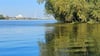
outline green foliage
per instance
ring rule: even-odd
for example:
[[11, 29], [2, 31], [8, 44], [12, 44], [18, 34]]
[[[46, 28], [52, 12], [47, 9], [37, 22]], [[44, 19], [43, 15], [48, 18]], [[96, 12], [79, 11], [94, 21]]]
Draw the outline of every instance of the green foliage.
[[46, 11], [47, 13], [53, 15], [55, 18], [56, 19], [59, 21], [63, 22], [67, 22], [71, 21], [72, 23], [72, 21], [77, 22], [87, 22], [91, 20], [92, 19], [95, 21], [100, 21], [99, 18], [100, 20], [100, 15], [99, 17], [100, 13], [100, 0], [40, 0], [39, 3], [45, 1], [45, 5]]
[[46, 0], [38, 0], [36, 1], [40, 4], [44, 2]]
[[4, 19], [6, 18], [2, 15], [0, 15], [0, 19]]

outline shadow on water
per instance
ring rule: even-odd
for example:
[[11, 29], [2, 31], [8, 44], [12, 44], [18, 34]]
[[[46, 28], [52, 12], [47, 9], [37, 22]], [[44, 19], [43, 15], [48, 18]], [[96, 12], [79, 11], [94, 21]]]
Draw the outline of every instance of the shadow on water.
[[51, 27], [47, 26], [46, 35], [45, 33], [45, 38], [46, 42], [45, 43], [41, 42], [39, 43], [40, 45], [41, 56], [100, 56], [100, 24], [56, 24], [58, 25], [50, 26]]

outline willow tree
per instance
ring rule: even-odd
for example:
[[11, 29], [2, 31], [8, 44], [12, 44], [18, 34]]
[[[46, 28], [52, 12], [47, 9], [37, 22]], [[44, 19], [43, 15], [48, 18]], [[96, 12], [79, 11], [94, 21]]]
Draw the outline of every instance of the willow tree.
[[53, 15], [55, 18], [56, 19], [59, 21], [64, 22], [73, 22], [71, 21], [80, 22], [86, 22], [91, 20], [91, 19], [95, 21], [99, 21], [100, 15], [99, 17], [100, 13], [100, 0], [38, 0], [39, 2], [40, 3], [44, 1], [45, 1], [45, 5], [46, 11], [47, 13]]

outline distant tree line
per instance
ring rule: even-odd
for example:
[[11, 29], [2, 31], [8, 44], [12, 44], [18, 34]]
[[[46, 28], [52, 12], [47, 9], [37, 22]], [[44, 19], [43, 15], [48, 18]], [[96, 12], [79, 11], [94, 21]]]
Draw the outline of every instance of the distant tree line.
[[63, 23], [70, 22], [99, 22], [100, 20], [100, 0], [38, 0], [38, 3], [42, 3], [45, 2], [45, 8], [47, 13], [53, 15], [55, 19], [61, 22], [65, 22]]
[[0, 15], [0, 20], [3, 19], [7, 19], [2, 15]]

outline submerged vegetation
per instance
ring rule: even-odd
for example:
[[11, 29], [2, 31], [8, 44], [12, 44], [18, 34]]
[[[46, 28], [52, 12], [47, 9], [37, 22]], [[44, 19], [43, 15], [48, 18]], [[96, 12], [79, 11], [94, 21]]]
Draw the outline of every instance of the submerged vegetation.
[[100, 0], [38, 0], [39, 3], [41, 3], [45, 2], [45, 6], [46, 10], [47, 13], [53, 15], [55, 19], [59, 21], [64, 23], [69, 22], [90, 22], [91, 21], [96, 22], [100, 22]]

